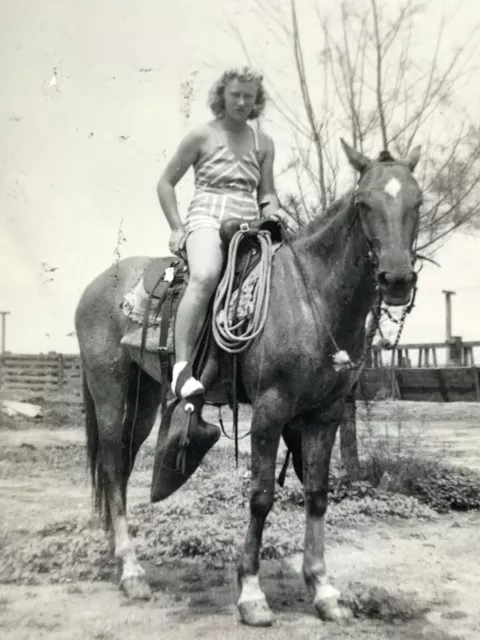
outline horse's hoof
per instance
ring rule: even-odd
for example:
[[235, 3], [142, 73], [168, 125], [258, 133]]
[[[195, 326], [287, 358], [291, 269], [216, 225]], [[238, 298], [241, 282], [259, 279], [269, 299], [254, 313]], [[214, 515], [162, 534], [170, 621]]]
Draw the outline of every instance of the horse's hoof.
[[263, 627], [271, 626], [274, 621], [274, 616], [265, 599], [258, 600], [239, 601], [238, 606], [241, 621], [248, 626]]
[[347, 607], [341, 605], [340, 606], [336, 597], [330, 598], [317, 598], [314, 602], [314, 606], [320, 618], [325, 621], [342, 622], [352, 618], [353, 614], [351, 610]]
[[132, 576], [121, 580], [120, 587], [121, 589], [129, 600], [141, 600], [145, 601], [150, 599], [152, 595], [150, 587], [145, 577], [141, 576]]

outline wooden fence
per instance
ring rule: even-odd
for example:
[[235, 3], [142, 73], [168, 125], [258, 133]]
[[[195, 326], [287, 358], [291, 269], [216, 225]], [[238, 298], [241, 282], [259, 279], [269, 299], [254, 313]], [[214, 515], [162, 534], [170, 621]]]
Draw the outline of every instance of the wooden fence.
[[394, 351], [382, 351], [375, 347], [371, 352], [358, 388], [359, 396], [370, 399], [385, 397], [414, 401], [448, 402], [461, 401], [469, 401], [480, 402], [480, 370], [475, 364], [475, 351], [480, 348], [480, 341], [463, 341], [461, 337], [456, 336], [443, 343], [415, 343], [399, 345]]
[[358, 398], [369, 400], [391, 398], [400, 400], [434, 402], [480, 402], [480, 369], [476, 367], [460, 366], [462, 367], [444, 367], [414, 368], [399, 367], [372, 368], [364, 370], [358, 385]]
[[[480, 369], [474, 365], [473, 349], [480, 346], [480, 342], [464, 343], [457, 341], [452, 345], [441, 343], [399, 345], [394, 355], [395, 367], [389, 366], [391, 353], [374, 351], [359, 381], [357, 397], [370, 399], [391, 398], [418, 401], [447, 402], [460, 401], [480, 401]], [[81, 370], [80, 359], [77, 354], [65, 354], [51, 353], [44, 355], [6, 353], [0, 356], [0, 391], [4, 395], [26, 398], [38, 396], [48, 397], [61, 396], [69, 402], [81, 403]], [[436, 352], [447, 347], [446, 366], [439, 366]], [[412, 366], [412, 353], [415, 349], [420, 354], [429, 353], [432, 357], [427, 359], [419, 355], [415, 360], [418, 366]]]
[[44, 354], [17, 354], [5, 353], [0, 356], [0, 390], [5, 394], [20, 396], [27, 398], [34, 396], [41, 396], [62, 395], [72, 402], [81, 402], [81, 369], [79, 355], [73, 355], [53, 353]]
[[[393, 354], [393, 360], [396, 368], [423, 368], [454, 367], [475, 367], [475, 350], [480, 350], [480, 341], [463, 341], [461, 337], [456, 336], [444, 343], [415, 343], [398, 345]], [[375, 348], [370, 352], [367, 364], [368, 368], [379, 368], [391, 363], [392, 352]]]

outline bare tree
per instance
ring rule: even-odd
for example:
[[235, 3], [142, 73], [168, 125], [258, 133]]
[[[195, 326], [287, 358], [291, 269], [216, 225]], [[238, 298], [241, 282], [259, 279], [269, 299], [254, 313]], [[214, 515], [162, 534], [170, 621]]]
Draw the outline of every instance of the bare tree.
[[[438, 15], [438, 6], [416, 0], [403, 0], [393, 8], [376, 0], [365, 3], [343, 0], [327, 15], [323, 14], [321, 0], [302, 2], [299, 10], [295, 0], [290, 0], [290, 7], [281, 0], [257, 0], [257, 15], [290, 51], [292, 66], [296, 74], [303, 111], [303, 117], [293, 110], [289, 92], [284, 93], [272, 78], [268, 88], [278, 114], [294, 140], [291, 159], [283, 169], [278, 184], [294, 182], [295, 188], [280, 190], [279, 197], [283, 207], [297, 225], [302, 226], [321, 210], [326, 211], [337, 199], [347, 180], [342, 174], [338, 148], [339, 136], [350, 137], [353, 145], [362, 152], [371, 155], [388, 148], [394, 156], [405, 156], [417, 144], [422, 144], [422, 158], [417, 170], [420, 184], [424, 187], [424, 201], [417, 251], [431, 256], [458, 228], [480, 221], [480, 128], [472, 123], [471, 116], [456, 96], [467, 95], [466, 84], [472, 77], [480, 33], [478, 26], [473, 26], [470, 34], [457, 43], [447, 30], [455, 15], [441, 17], [432, 41], [425, 45], [425, 24], [431, 29], [431, 18]], [[350, 476], [355, 476], [359, 469], [356, 429], [355, 397], [352, 392], [340, 430], [342, 459]], [[312, 20], [316, 20], [316, 38], [306, 38], [305, 29], [312, 33]], [[307, 3], [309, 14], [301, 27], [301, 10], [305, 12]], [[243, 41], [244, 50], [252, 60], [251, 51]], [[348, 180], [355, 180], [348, 167]], [[317, 47], [312, 56], [312, 40]]]
[[[296, 1], [291, 0], [289, 9], [279, 0], [257, 0], [257, 13], [283, 43], [290, 46], [305, 117], [300, 119], [272, 81], [269, 88], [276, 110], [293, 135], [295, 147], [283, 174], [297, 186], [279, 194], [285, 209], [297, 225], [303, 225], [320, 209], [325, 210], [336, 199], [342, 185], [338, 141], [340, 135], [350, 137], [355, 147], [368, 154], [387, 148], [395, 155], [405, 156], [415, 144], [422, 144], [422, 159], [418, 169], [420, 181], [425, 191], [418, 250], [432, 255], [454, 231], [479, 219], [480, 183], [480, 132], [456, 96], [472, 76], [480, 32], [477, 26], [456, 45], [446, 29], [455, 15], [444, 16], [440, 19], [432, 46], [420, 48], [424, 38], [423, 29], [427, 17], [437, 15], [439, 11], [428, 13], [433, 4], [424, 4], [417, 0], [405, 0], [394, 9], [375, 0], [364, 3], [343, 0], [327, 17], [322, 13], [320, 0], [312, 0], [308, 23], [313, 16], [317, 21], [318, 47], [313, 65], [311, 52], [306, 52]], [[431, 52], [425, 60], [425, 50]]]

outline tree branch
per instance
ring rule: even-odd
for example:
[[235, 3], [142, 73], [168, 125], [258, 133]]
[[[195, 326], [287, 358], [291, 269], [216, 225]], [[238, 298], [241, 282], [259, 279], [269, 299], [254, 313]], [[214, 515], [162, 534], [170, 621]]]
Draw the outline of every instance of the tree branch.
[[291, 0], [291, 8], [293, 28], [294, 48], [295, 59], [304, 105], [310, 126], [313, 139], [316, 147], [318, 166], [318, 176], [320, 185], [321, 197], [321, 205], [324, 210], [327, 206], [327, 197], [325, 183], [325, 176], [323, 146], [312, 105], [305, 72], [303, 53], [300, 40], [295, 0]]
[[376, 92], [377, 106], [380, 120], [380, 124], [383, 146], [385, 150], [388, 148], [388, 144], [386, 124], [382, 90], [382, 64], [383, 60], [382, 55], [382, 48], [380, 38], [379, 22], [377, 0], [371, 0], [374, 23], [376, 58]]

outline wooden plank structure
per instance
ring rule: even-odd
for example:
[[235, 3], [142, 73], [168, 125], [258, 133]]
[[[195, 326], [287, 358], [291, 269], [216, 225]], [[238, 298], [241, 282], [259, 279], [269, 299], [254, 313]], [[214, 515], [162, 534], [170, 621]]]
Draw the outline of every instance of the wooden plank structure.
[[380, 397], [411, 401], [450, 402], [480, 402], [480, 369], [476, 367], [432, 367], [428, 368], [380, 368], [364, 370], [358, 389], [359, 398], [373, 400]]
[[81, 401], [81, 368], [79, 356], [75, 354], [60, 354], [52, 352], [47, 354], [14, 354], [7, 352], [0, 356], [0, 388], [2, 392], [30, 396], [34, 395], [67, 394], [72, 402]]
[[[392, 355], [392, 351], [383, 352], [375, 348], [371, 352], [359, 386], [359, 394], [365, 398], [372, 399], [380, 396], [415, 401], [449, 402], [460, 401], [480, 401], [480, 370], [475, 364], [474, 349], [480, 347], [480, 341], [463, 342], [460, 337], [455, 336], [442, 343], [415, 343], [398, 345]], [[444, 350], [442, 362], [440, 356]]]
[[[407, 400], [441, 402], [466, 401], [480, 402], [480, 369], [475, 366], [474, 349], [480, 347], [480, 341], [464, 342], [459, 337], [453, 337], [446, 343], [416, 343], [399, 345], [393, 354], [394, 368], [391, 367], [392, 352], [372, 349], [358, 385], [358, 398], [391, 398]], [[65, 395], [72, 402], [81, 402], [81, 368], [79, 354], [59, 354], [54, 352], [46, 354], [14, 354], [7, 352], [0, 356], [0, 390], [5, 393], [21, 395], [26, 397], [38, 395], [49, 396], [59, 394]], [[446, 352], [441, 365], [441, 350]]]
[[396, 367], [410, 367], [414, 366], [411, 352], [416, 350], [417, 354], [416, 367], [438, 367], [438, 352], [447, 349], [446, 363], [455, 366], [474, 366], [474, 347], [480, 347], [480, 341], [467, 342], [463, 343], [460, 337], [454, 337], [447, 343], [404, 344], [397, 347], [395, 355]]

